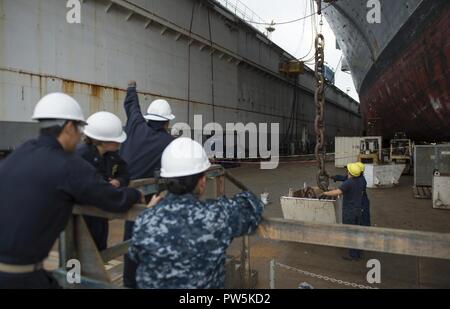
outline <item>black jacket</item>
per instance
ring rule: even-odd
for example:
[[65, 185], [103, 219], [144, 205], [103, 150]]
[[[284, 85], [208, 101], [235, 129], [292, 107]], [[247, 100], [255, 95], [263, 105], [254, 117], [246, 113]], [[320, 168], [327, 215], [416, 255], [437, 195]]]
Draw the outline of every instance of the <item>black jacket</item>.
[[79, 155], [88, 162], [102, 175], [104, 180], [109, 182], [111, 179], [115, 179], [119, 181], [122, 187], [126, 187], [129, 185], [130, 179], [126, 162], [121, 158], [118, 152], [108, 152], [101, 156], [98, 151], [95, 145], [82, 144], [77, 150], [77, 154]]
[[127, 121], [125, 129], [127, 136], [127, 141], [121, 146], [120, 154], [127, 163], [130, 175], [132, 180], [146, 178], [154, 178], [154, 171], [161, 169], [161, 159], [163, 151], [173, 140], [172, 136], [163, 129], [164, 122], [146, 121], [142, 114], [136, 89], [134, 87], [128, 89], [124, 105], [127, 117]]
[[9, 264], [24, 265], [38, 263], [45, 259], [59, 235], [65, 228], [72, 212], [74, 204], [87, 205], [92, 205], [111, 212], [125, 212], [140, 200], [140, 192], [130, 188], [115, 189], [100, 176], [92, 166], [77, 155], [65, 152], [55, 137], [41, 136], [36, 140], [32, 140], [22, 145], [0, 165], [0, 262]]

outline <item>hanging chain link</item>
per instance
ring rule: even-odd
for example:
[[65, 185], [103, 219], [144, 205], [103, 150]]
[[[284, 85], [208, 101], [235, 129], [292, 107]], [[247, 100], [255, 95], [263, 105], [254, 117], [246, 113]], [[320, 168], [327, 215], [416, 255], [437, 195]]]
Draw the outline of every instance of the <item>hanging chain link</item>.
[[325, 157], [326, 153], [325, 140], [324, 110], [325, 100], [324, 90], [325, 86], [324, 69], [324, 48], [325, 42], [324, 37], [320, 32], [315, 39], [315, 46], [316, 50], [315, 57], [315, 67], [316, 87], [315, 96], [316, 114], [315, 123], [316, 141], [315, 154], [319, 170], [317, 176], [317, 183], [319, 188], [324, 191], [327, 191], [329, 186], [329, 175], [325, 168]]
[[379, 289], [374, 287], [373, 287], [345, 281], [334, 278], [302, 270], [286, 265], [276, 262], [276, 265], [282, 268], [300, 273], [307, 276], [322, 280], [333, 283], [350, 287], [354, 288], [365, 289]]

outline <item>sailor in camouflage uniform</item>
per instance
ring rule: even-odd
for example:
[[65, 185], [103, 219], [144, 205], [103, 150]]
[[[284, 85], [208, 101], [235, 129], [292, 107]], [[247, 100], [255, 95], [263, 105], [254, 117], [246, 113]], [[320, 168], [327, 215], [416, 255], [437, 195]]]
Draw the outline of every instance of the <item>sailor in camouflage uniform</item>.
[[206, 185], [205, 171], [211, 166], [201, 145], [187, 138], [179, 138], [171, 143], [163, 153], [162, 160], [161, 176], [169, 180], [168, 190], [169, 194], [158, 205], [143, 212], [136, 221], [129, 253], [131, 258], [138, 263], [137, 284], [139, 288], [163, 289], [224, 288], [226, 251], [233, 238], [254, 232], [261, 219], [264, 206], [256, 196], [249, 192], [238, 193], [233, 199], [222, 197], [216, 200], [200, 201], [198, 197], [204, 193]]

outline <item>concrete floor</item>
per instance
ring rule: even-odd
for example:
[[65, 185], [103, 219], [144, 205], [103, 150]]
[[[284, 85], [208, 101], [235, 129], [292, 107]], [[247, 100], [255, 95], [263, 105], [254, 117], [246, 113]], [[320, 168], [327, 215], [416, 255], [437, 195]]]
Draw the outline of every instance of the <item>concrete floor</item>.
[[[381, 284], [373, 286], [381, 288], [450, 288], [450, 261], [377, 253], [365, 252], [364, 259], [358, 262], [343, 261], [342, 256], [346, 253], [346, 249], [283, 242], [267, 241], [252, 235], [251, 240], [251, 267], [259, 272], [258, 288], [269, 288], [269, 262], [273, 257], [278, 262], [295, 268], [345, 281], [367, 285], [366, 276], [368, 269], [366, 265], [367, 260], [375, 258], [381, 262]], [[412, 192], [413, 177], [409, 176], [402, 176], [398, 187], [387, 189], [368, 189], [371, 204], [372, 222], [373, 226], [403, 229], [450, 233], [450, 211], [433, 209], [430, 200], [413, 199]], [[287, 194], [289, 187], [302, 188], [305, 181], [308, 185], [315, 185], [316, 164], [307, 162], [282, 163], [276, 170], [259, 170], [259, 164], [251, 163], [229, 171], [258, 194], [264, 191], [270, 192], [272, 203], [266, 207], [265, 216], [282, 217], [279, 197]], [[349, 287], [314, 278], [277, 267], [276, 272], [276, 288], [297, 288], [300, 283], [306, 282], [317, 288], [347, 288]], [[120, 241], [122, 236], [122, 223], [116, 221], [111, 223], [111, 244]], [[241, 242], [237, 238], [230, 247], [229, 254], [238, 256]], [[239, 192], [227, 181], [226, 188], [227, 196]], [[330, 174], [343, 173], [343, 169], [335, 169], [331, 162], [327, 167]]]
[[[342, 256], [346, 253], [345, 249], [262, 240], [256, 237], [251, 237], [251, 266], [259, 272], [259, 288], [269, 288], [269, 261], [273, 258], [280, 263], [303, 270], [350, 282], [367, 285], [366, 276], [368, 269], [366, 265], [367, 260], [375, 258], [381, 261], [381, 284], [375, 286], [381, 288], [429, 288], [433, 287], [450, 288], [450, 261], [366, 252], [362, 261], [358, 262], [343, 261]], [[432, 209], [430, 200], [418, 200], [413, 198], [412, 193], [413, 176], [402, 176], [398, 187], [387, 189], [369, 189], [368, 192], [371, 203], [372, 222], [373, 226], [403, 229], [450, 233], [450, 211]], [[302, 188], [304, 181], [309, 185], [315, 185], [316, 164], [312, 163], [291, 162], [280, 165], [276, 170], [269, 171], [259, 170], [259, 165], [251, 165], [231, 170], [232, 174], [236, 176], [258, 194], [266, 190], [271, 194], [272, 203], [265, 209], [265, 216], [282, 217], [279, 197], [287, 194], [289, 187]], [[348, 288], [344, 286], [306, 276], [295, 272], [276, 267], [276, 288], [296, 288], [302, 282], [306, 282], [317, 288]], [[240, 242], [235, 241], [229, 251], [234, 255], [239, 255]], [[344, 169], [337, 169], [331, 164], [327, 164], [328, 171], [332, 174], [344, 173]], [[236, 192], [228, 182], [226, 187], [228, 195]]]

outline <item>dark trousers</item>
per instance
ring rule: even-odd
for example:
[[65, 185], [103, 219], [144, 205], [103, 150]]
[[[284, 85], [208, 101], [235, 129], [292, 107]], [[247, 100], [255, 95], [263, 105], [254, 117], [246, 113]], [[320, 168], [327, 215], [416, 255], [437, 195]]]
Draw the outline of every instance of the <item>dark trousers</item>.
[[[358, 207], [344, 207], [343, 210], [343, 224], [358, 225], [363, 225], [363, 209]], [[362, 250], [350, 249], [349, 252], [349, 256], [352, 258], [361, 258], [362, 256]]]
[[362, 225], [365, 226], [371, 226], [371, 222], [370, 207], [370, 203], [366, 194], [364, 197], [363, 195], [362, 206]]
[[24, 274], [18, 274], [0, 273], [0, 289], [59, 289], [61, 288], [55, 278], [49, 273], [43, 270]]
[[[124, 257], [124, 263], [123, 282], [125, 287], [130, 288], [137, 288], [136, 279], [136, 273], [138, 265], [130, 258], [128, 254], [127, 253]], [[133, 229], [134, 225], [134, 222], [127, 221], [125, 222], [124, 237], [124, 241], [126, 241], [132, 238]]]
[[94, 217], [90, 216], [83, 216], [88, 228], [97, 247], [99, 251], [104, 251], [107, 247], [109, 228], [109, 220], [105, 218]]

